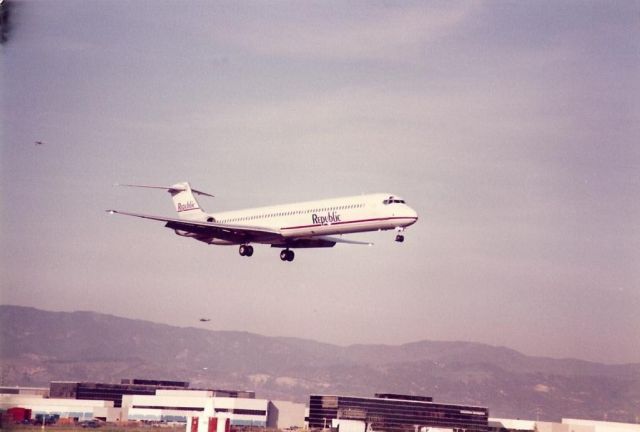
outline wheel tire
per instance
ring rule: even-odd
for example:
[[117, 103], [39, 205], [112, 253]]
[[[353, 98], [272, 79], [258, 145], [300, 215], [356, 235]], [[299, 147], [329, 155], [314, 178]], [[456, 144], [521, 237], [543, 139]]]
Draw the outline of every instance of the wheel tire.
[[249, 245], [246, 249], [245, 256], [250, 257], [252, 256], [254, 252], [254, 248], [253, 247]]
[[295, 256], [294, 252], [290, 250], [289, 249], [287, 256], [287, 262], [288, 260], [290, 262], [294, 260]]
[[286, 250], [282, 250], [280, 253], [280, 259], [283, 261], [287, 261], [288, 259], [288, 251]]
[[396, 237], [396, 241], [399, 242], [404, 242], [404, 236], [402, 235], [397, 235]]
[[247, 246], [245, 245], [240, 245], [239, 248], [239, 254], [242, 256], [246, 256], [247, 254]]

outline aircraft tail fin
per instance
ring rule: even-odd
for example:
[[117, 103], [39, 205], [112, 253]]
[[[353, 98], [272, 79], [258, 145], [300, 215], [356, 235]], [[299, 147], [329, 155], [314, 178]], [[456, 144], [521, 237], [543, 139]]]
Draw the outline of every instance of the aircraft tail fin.
[[204, 212], [203, 211], [194, 195], [194, 192], [191, 188], [189, 182], [182, 182], [173, 185], [168, 190], [172, 197], [175, 209], [177, 211], [179, 219], [185, 219], [189, 220], [200, 219]]
[[188, 220], [200, 220], [204, 214], [204, 212], [194, 195], [195, 194], [213, 197], [213, 195], [193, 189], [188, 182], [180, 182], [169, 187], [157, 186], [126, 184], [118, 184], [118, 186], [136, 187], [156, 189], [160, 189], [165, 190], [171, 194], [176, 212], [178, 213], [178, 218]]

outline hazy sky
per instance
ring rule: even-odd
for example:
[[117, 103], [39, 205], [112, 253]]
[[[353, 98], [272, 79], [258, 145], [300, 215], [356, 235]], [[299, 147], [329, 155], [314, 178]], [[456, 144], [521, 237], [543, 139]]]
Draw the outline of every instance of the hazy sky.
[[[340, 344], [365, 343], [397, 344], [424, 339], [475, 341], [511, 347], [527, 354], [616, 362], [640, 362], [640, 3], [636, 1], [491, 2], [289, 1], [268, 2], [84, 1], [19, 1], [13, 11], [10, 40], [2, 46], [1, 255], [1, 303], [64, 311], [87, 310], [171, 324], [306, 338]], [[166, 185], [185, 180], [217, 197], [199, 200], [206, 210], [215, 211], [371, 192], [390, 192], [400, 195], [421, 214], [402, 245], [393, 242], [393, 232], [361, 234], [355, 238], [375, 241], [375, 247], [339, 245], [332, 249], [299, 250], [293, 263], [280, 262], [277, 249], [257, 245], [253, 258], [239, 257], [236, 247], [210, 246], [177, 236], [160, 223], [105, 214], [109, 208], [173, 216], [171, 200], [166, 192], [112, 187], [115, 182]]]

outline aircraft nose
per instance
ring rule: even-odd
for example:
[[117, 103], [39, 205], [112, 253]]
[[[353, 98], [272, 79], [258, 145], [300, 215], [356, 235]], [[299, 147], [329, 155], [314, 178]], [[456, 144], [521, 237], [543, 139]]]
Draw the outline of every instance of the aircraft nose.
[[412, 224], [416, 222], [418, 219], [418, 215], [416, 211], [410, 207], [407, 206], [407, 208], [406, 217], [414, 219], [414, 220], [412, 223]]

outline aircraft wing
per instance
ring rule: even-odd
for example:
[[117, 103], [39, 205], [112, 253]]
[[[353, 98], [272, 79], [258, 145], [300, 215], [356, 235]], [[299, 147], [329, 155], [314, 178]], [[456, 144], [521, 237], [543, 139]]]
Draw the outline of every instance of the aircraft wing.
[[220, 224], [215, 222], [197, 221], [173, 218], [114, 210], [106, 210], [111, 214], [118, 214], [165, 222], [165, 227], [189, 233], [196, 239], [207, 243], [213, 238], [225, 240], [239, 244], [252, 242], [270, 244], [274, 247], [309, 248], [332, 247], [337, 243], [364, 245], [372, 245], [372, 243], [345, 239], [341, 237], [321, 236], [302, 238], [284, 238], [279, 231], [267, 228], [252, 226], [243, 226]]
[[114, 210], [106, 210], [111, 214], [119, 214], [153, 220], [166, 222], [165, 226], [171, 229], [183, 231], [194, 234], [197, 239], [204, 241], [211, 238], [216, 238], [240, 243], [247, 242], [265, 243], [278, 242], [283, 240], [283, 236], [278, 231], [267, 228], [240, 226], [215, 223], [217, 222], [196, 221], [158, 216]]
[[327, 236], [324, 236], [320, 237], [316, 237], [316, 238], [336, 243], [352, 244], [357, 245], [364, 245], [371, 246], [374, 244], [371, 242], [367, 242], [351, 240], [340, 237]]

